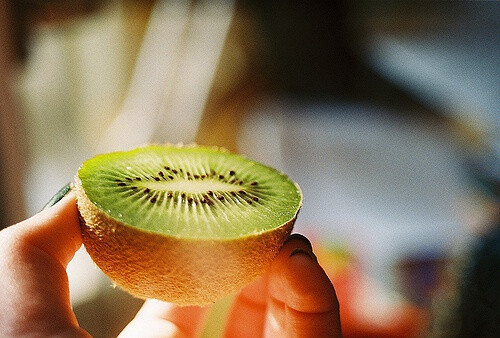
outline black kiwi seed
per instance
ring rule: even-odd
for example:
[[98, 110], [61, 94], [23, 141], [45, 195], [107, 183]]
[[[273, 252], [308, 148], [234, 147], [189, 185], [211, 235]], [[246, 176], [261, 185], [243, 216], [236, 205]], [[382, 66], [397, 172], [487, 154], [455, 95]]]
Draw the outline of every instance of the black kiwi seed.
[[217, 197], [220, 201], [223, 201], [225, 199], [224, 196], [220, 195]]
[[232, 196], [236, 196], [236, 193], [233, 191], [230, 192], [230, 193]]
[[166, 166], [163, 167], [168, 171], [170, 171], [170, 167]]
[[202, 203], [206, 203], [207, 202], [205, 198], [201, 198], [200, 201]]
[[229, 175], [232, 176], [236, 175], [235, 174], [235, 171], [231, 170], [230, 172], [229, 170]]
[[258, 185], [259, 184], [255, 181], [251, 182], [251, 185], [256, 186], [254, 185]]
[[168, 175], [169, 180], [170, 179], [174, 179], [174, 177], [170, 175]]
[[218, 176], [219, 179], [224, 179], [224, 176], [220, 174]]
[[138, 189], [137, 188], [136, 186], [131, 186], [130, 188], [134, 190]]
[[175, 169], [172, 169], [172, 171], [175, 175], [176, 174], [179, 172]]
[[150, 191], [149, 187], [148, 189], [147, 187], [144, 191], [145, 193], [149, 193]]
[[158, 177], [154, 177], [154, 178], [156, 181], [160, 181], [160, 178]]
[[181, 197], [184, 199], [186, 195], [184, 192], [181, 194]]
[[193, 176], [195, 179], [199, 179], [201, 177], [199, 175], [195, 175]]
[[139, 177], [134, 178], [138, 181], [139, 181], [143, 180]]
[[173, 193], [172, 192], [168, 192], [167, 195], [168, 198], [172, 198], [173, 197]]
[[159, 171], [158, 175], [162, 177], [164, 177], [164, 173], [161, 171]]
[[193, 202], [193, 198], [191, 197], [189, 197], [188, 200], [189, 203]]
[[214, 193], [212, 191], [208, 191], [207, 193], [209, 196], [213, 196]]
[[203, 179], [207, 177], [205, 174], [202, 174], [201, 177]]
[[258, 200], [259, 202], [259, 198], [254, 196], [255, 197], [252, 197], [253, 200], [257, 202]]
[[246, 192], [244, 190], [240, 190], [239, 193], [243, 195], [246, 195]]
[[126, 186], [126, 183], [122, 182], [117, 183], [118, 186]]
[[126, 177], [127, 182], [128, 181], [132, 181], [132, 179], [130, 177]]
[[121, 180], [120, 179], [116, 179], [113, 181], [117, 182], [121, 182]]
[[158, 200], [156, 199], [158, 198], [155, 197], [151, 198], [150, 202], [153, 203], [154, 203]]

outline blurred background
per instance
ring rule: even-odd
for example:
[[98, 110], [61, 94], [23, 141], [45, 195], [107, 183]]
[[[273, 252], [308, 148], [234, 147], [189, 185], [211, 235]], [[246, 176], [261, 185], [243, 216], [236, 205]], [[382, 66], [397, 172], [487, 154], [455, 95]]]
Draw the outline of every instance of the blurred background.
[[[499, 108], [500, 6], [499, 2], [383, 1], [336, 1], [315, 3], [280, 1], [259, 4], [242, 1], [0, 0], [0, 226], [8, 226], [38, 212], [56, 191], [72, 179], [81, 162], [98, 153], [135, 147], [150, 142], [179, 142], [223, 146], [285, 171], [303, 188], [304, 204], [295, 229], [309, 236], [339, 295], [345, 336], [474, 336], [493, 336], [500, 331], [498, 209], [500, 169], [500, 113]], [[111, 283], [92, 263], [82, 249], [68, 267], [73, 305], [81, 325], [96, 337], [114, 337], [133, 316], [143, 302], [111, 287]], [[204, 336], [217, 336], [230, 300], [224, 300], [210, 316]]]

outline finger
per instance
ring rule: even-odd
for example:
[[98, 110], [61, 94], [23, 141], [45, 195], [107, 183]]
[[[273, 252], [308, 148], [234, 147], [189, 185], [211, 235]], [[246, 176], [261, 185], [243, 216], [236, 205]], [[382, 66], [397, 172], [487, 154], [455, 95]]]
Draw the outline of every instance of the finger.
[[135, 317], [122, 332], [119, 336], [120, 338], [133, 337], [194, 337], [198, 336], [202, 328], [202, 324], [207, 311], [206, 307], [191, 306], [181, 307], [173, 304], [152, 299], [148, 299], [144, 304]]
[[[268, 300], [268, 275], [267, 273], [249, 286], [245, 288], [238, 294], [233, 303], [228, 319], [225, 333], [225, 337], [252, 337], [261, 336], [264, 328], [264, 324], [267, 310]], [[289, 240], [291, 240], [297, 235], [292, 235]]]
[[78, 326], [77, 321], [70, 304], [68, 279], [65, 270], [66, 266], [82, 243], [75, 196], [71, 193], [54, 206], [22, 222], [5, 229], [0, 232], [0, 289], [0, 308], [9, 310], [0, 312], [0, 336], [31, 335], [68, 335], [79, 336], [86, 335]]
[[231, 308], [228, 318], [224, 336], [227, 337], [257, 337], [261, 335], [263, 331], [264, 320], [267, 306], [267, 283], [267, 275], [260, 277], [250, 285], [243, 289], [236, 297]]
[[269, 299], [264, 331], [266, 336], [335, 337], [339, 337], [341, 330], [340, 326], [339, 305], [333, 286], [327, 275], [318, 263], [314, 255], [309, 241], [301, 235], [294, 235], [287, 241], [277, 257], [272, 264], [269, 275]]
[[24, 247], [33, 246], [44, 252], [66, 267], [76, 251], [79, 249], [82, 243], [78, 212], [74, 193], [69, 193], [54, 206], [39, 213], [29, 219], [5, 229], [5, 238], [11, 242], [17, 244], [17, 249], [23, 249]]

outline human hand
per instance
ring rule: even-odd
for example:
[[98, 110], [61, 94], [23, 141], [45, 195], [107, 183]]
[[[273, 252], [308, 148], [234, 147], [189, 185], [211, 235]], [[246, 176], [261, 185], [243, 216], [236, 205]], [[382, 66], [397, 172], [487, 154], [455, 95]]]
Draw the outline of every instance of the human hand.
[[[0, 336], [48, 336], [89, 337], [88, 333], [79, 327], [70, 303], [68, 280], [65, 269], [75, 252], [82, 245], [78, 216], [74, 194], [70, 193], [54, 206], [22, 222], [0, 231], [0, 310]], [[315, 337], [340, 337], [340, 325], [338, 303], [333, 286], [323, 270], [317, 263], [308, 240], [300, 235], [291, 235], [266, 274], [239, 293], [236, 297], [228, 318], [224, 334], [228, 337], [284, 336]], [[148, 300], [119, 337], [191, 337], [198, 333], [208, 308], [200, 307], [181, 307], [155, 300]]]
[[[288, 239], [266, 274], [244, 289], [236, 296], [227, 319], [224, 337], [328, 337], [332, 338], [341, 336], [338, 302], [331, 282], [316, 260], [309, 241], [302, 235], [294, 234]], [[132, 322], [125, 329], [119, 337], [130, 337], [147, 336], [146, 332], [152, 336], [157, 332], [171, 332], [173, 336], [194, 336], [198, 333], [207, 309], [199, 307], [177, 307], [171, 304], [154, 300], [148, 300]]]

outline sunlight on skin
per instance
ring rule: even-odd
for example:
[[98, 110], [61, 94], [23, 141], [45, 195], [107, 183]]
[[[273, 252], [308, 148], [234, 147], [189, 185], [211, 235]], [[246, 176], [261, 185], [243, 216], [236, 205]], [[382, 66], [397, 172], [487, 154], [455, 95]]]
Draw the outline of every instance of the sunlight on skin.
[[268, 310], [266, 318], [266, 323], [264, 329], [264, 336], [269, 337], [276, 333], [277, 331], [278, 333], [281, 328], [281, 327], [275, 317], [274, 313]]
[[[68, 281], [65, 268], [82, 242], [74, 193], [70, 193], [55, 205], [31, 218], [0, 232], [0, 270], [4, 272], [0, 276], [0, 307], [13, 310], [0, 313], [0, 336], [41, 336], [88, 337], [88, 333], [79, 327], [71, 306]], [[236, 297], [229, 314], [225, 333], [226, 337], [250, 337], [261, 336], [264, 332], [271, 337], [291, 336], [312, 337], [340, 337], [340, 325], [337, 299], [332, 285], [324, 271], [318, 264], [309, 242], [305, 237], [295, 234], [288, 239], [265, 275], [246, 288]], [[199, 335], [209, 307], [181, 307], [155, 300], [148, 300], [120, 337], [140, 336], [145, 337], [193, 337]]]

